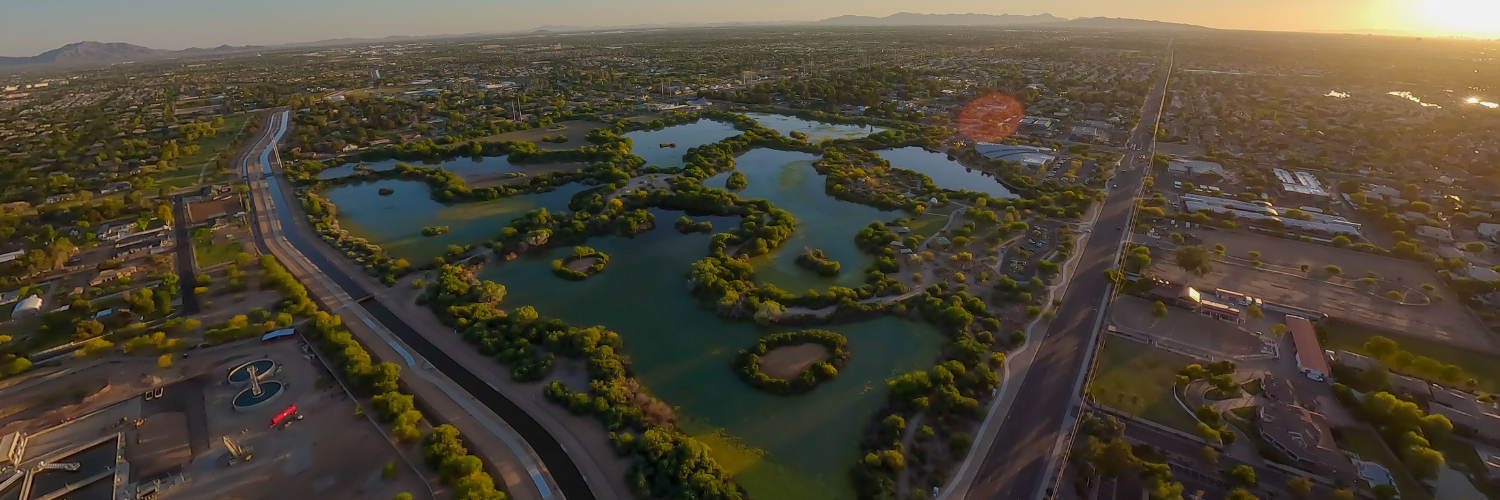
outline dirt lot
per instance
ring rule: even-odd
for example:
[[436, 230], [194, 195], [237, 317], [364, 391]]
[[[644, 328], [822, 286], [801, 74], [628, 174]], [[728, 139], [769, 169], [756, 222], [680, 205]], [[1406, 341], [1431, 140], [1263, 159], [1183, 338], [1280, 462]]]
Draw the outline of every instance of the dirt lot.
[[598, 262], [598, 257], [587, 257], [583, 258], [577, 259], [567, 263], [565, 267], [570, 270], [577, 272], [584, 272], [591, 266]]
[[1121, 294], [1110, 307], [1110, 323], [1124, 331], [1145, 333], [1176, 348], [1211, 354], [1217, 357], [1236, 357], [1261, 354], [1267, 345], [1257, 335], [1243, 326], [1221, 321], [1169, 306], [1167, 316], [1157, 319], [1152, 316], [1153, 301]]
[[[577, 149], [587, 144], [585, 139], [588, 133], [607, 126], [606, 124], [582, 120], [571, 120], [557, 123], [549, 127], [511, 132], [487, 137], [479, 140], [489, 142], [533, 142], [542, 150], [562, 150]], [[542, 142], [543, 137], [555, 137], [560, 135], [565, 136], [568, 141], [560, 143]]]
[[780, 347], [768, 351], [765, 356], [759, 357], [759, 362], [762, 372], [771, 378], [780, 379], [793, 379], [817, 362], [826, 360], [830, 354], [828, 348], [820, 344], [809, 343], [799, 345]]
[[[1318, 310], [1347, 320], [1399, 331], [1412, 336], [1500, 354], [1500, 344], [1475, 317], [1454, 299], [1455, 295], [1429, 270], [1417, 263], [1296, 241], [1242, 233], [1218, 231], [1197, 231], [1195, 235], [1211, 250], [1217, 243], [1226, 246], [1226, 256], [1242, 258], [1250, 251], [1260, 251], [1265, 263], [1295, 271], [1305, 264], [1313, 270], [1311, 277], [1271, 272], [1247, 266], [1216, 262], [1213, 271], [1201, 279], [1171, 264], [1171, 253], [1154, 248], [1152, 272], [1166, 280], [1186, 283], [1201, 290], [1230, 289], [1269, 301]], [[1382, 278], [1415, 288], [1426, 282], [1436, 286], [1435, 294], [1443, 298], [1428, 305], [1398, 305], [1386, 298], [1319, 280], [1320, 268], [1330, 264], [1339, 265], [1345, 277], [1360, 278], [1372, 272]]]

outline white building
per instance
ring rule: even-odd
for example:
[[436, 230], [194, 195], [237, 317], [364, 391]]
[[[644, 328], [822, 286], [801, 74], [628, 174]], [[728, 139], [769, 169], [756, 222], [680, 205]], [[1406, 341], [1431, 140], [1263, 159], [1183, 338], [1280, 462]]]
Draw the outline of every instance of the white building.
[[1244, 219], [1277, 221], [1289, 228], [1317, 231], [1337, 235], [1358, 235], [1361, 225], [1338, 216], [1316, 213], [1306, 213], [1310, 220], [1305, 220], [1283, 216], [1278, 208], [1263, 200], [1248, 202], [1229, 199], [1189, 194], [1181, 196], [1183, 209], [1188, 212], [1210, 212]]

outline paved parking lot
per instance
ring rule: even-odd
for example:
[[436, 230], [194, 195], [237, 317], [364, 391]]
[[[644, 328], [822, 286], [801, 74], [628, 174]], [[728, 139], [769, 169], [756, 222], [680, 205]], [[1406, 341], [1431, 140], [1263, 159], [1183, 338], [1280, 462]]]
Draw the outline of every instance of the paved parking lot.
[[1111, 323], [1122, 330], [1145, 333], [1179, 348], [1184, 346], [1214, 354], [1220, 357], [1237, 357], [1261, 354], [1267, 347], [1260, 337], [1242, 326], [1199, 315], [1186, 310], [1169, 307], [1167, 316], [1157, 320], [1151, 315], [1155, 302], [1132, 296], [1120, 295], [1109, 308]]

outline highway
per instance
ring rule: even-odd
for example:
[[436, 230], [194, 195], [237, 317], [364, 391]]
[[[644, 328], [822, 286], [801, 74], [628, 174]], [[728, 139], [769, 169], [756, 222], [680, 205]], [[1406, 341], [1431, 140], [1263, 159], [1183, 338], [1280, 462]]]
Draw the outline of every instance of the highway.
[[1024, 373], [1015, 401], [1024, 403], [1024, 411], [1011, 411], [1002, 423], [964, 498], [976, 500], [1015, 500], [1037, 498], [1046, 494], [1054, 471], [1051, 467], [1058, 442], [1065, 437], [1063, 423], [1077, 412], [1078, 385], [1086, 372], [1098, 326], [1104, 312], [1102, 303], [1111, 286], [1103, 273], [1113, 267], [1128, 233], [1134, 200], [1139, 195], [1150, 166], [1150, 156], [1154, 150], [1154, 134], [1159, 121], [1171, 68], [1170, 55], [1168, 67], [1147, 98], [1142, 109], [1140, 121], [1127, 143], [1127, 154], [1117, 170], [1062, 300], [1058, 316], [1049, 326], [1029, 370]]
[[[523, 438], [544, 464], [544, 468], [556, 483], [561, 495], [553, 495], [538, 471], [533, 469], [529, 473], [544, 499], [559, 497], [571, 500], [594, 500], [595, 496], [578, 468], [561, 445], [541, 424], [474, 373], [466, 369], [420, 334], [377, 300], [369, 300], [371, 292], [332, 263], [313, 245], [325, 245], [322, 241], [303, 238], [294, 228], [301, 213], [297, 205], [290, 203], [279, 183], [285, 181], [271, 167], [275, 144], [286, 130], [286, 112], [273, 112], [267, 121], [265, 135], [255, 141], [244, 162], [246, 180], [254, 186], [253, 180], [263, 178], [263, 185], [273, 206], [268, 208], [283, 229], [274, 235], [281, 238], [305, 258], [317, 272], [328, 279], [347, 297], [365, 298], [348, 307], [361, 309], [470, 395], [502, 419]], [[273, 243], [257, 224], [252, 224], [258, 245], [263, 253], [269, 255]], [[259, 155], [259, 169], [251, 169], [251, 158]], [[283, 263], [290, 268], [293, 263]], [[314, 287], [308, 286], [310, 294]]]

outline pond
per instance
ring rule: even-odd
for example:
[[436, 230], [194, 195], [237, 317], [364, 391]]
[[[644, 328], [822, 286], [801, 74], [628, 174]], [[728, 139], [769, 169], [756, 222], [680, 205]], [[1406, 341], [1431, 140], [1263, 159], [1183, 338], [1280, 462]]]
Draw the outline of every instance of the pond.
[[372, 162], [362, 162], [354, 161], [338, 167], [329, 168], [319, 172], [317, 179], [333, 179], [356, 174], [355, 167], [362, 164], [367, 166], [371, 171], [383, 171], [395, 169], [399, 163], [405, 163], [416, 167], [441, 168], [466, 177], [481, 174], [500, 174], [514, 172], [524, 172], [537, 169], [537, 165], [513, 165], [506, 156], [489, 157], [461, 158], [440, 162], [430, 162], [391, 160]]
[[868, 125], [846, 124], [836, 124], [807, 120], [794, 116], [765, 113], [746, 113], [745, 116], [755, 120], [764, 127], [776, 130], [784, 136], [789, 136], [792, 131], [797, 131], [807, 134], [809, 143], [816, 143], [826, 139], [849, 139], [860, 138], [890, 129]]
[[911, 146], [899, 148], [877, 151], [878, 155], [889, 161], [892, 167], [913, 171], [926, 175], [940, 188], [954, 191], [965, 190], [987, 194], [994, 198], [1013, 198], [1017, 196], [999, 182], [997, 178], [985, 172], [971, 169], [950, 158], [946, 154], [933, 152], [921, 147]]
[[[509, 225], [512, 219], [532, 210], [543, 208], [553, 211], [565, 211], [572, 195], [589, 187], [579, 184], [569, 184], [547, 193], [515, 196], [477, 203], [445, 204], [431, 199], [428, 186], [423, 182], [395, 179], [388, 179], [336, 187], [319, 193], [338, 207], [338, 219], [342, 228], [381, 247], [392, 257], [406, 259], [413, 265], [422, 265], [443, 254], [449, 245], [479, 244], [498, 236], [501, 229]], [[432, 237], [422, 236], [423, 227], [450, 226], [450, 233]], [[384, 197], [377, 193], [382, 188], [391, 188], [395, 192]]]
[[[693, 123], [672, 126], [659, 130], [650, 131], [644, 130], [627, 133], [623, 136], [632, 140], [632, 153], [644, 159], [646, 165], [654, 165], [662, 167], [681, 167], [685, 165], [683, 157], [689, 149], [706, 144], [715, 143], [743, 133], [730, 124], [705, 118]], [[675, 147], [663, 147], [663, 145], [675, 145]]]
[[[506, 285], [509, 305], [532, 305], [545, 315], [560, 318], [578, 326], [602, 325], [621, 334], [636, 374], [652, 394], [678, 409], [684, 430], [709, 443], [717, 457], [756, 498], [797, 499], [852, 499], [854, 495], [847, 473], [859, 456], [858, 443], [865, 425], [885, 398], [884, 381], [892, 375], [929, 367], [938, 356], [943, 337], [929, 324], [893, 318], [827, 327], [848, 336], [852, 359], [836, 378], [801, 396], [777, 396], [755, 390], [735, 376], [729, 364], [736, 353], [771, 331], [746, 321], [723, 320], [701, 306], [686, 291], [686, 271], [692, 263], [707, 254], [709, 234], [680, 234], [670, 226], [682, 213], [653, 209], [658, 229], [631, 239], [609, 237], [591, 239], [588, 245], [610, 255], [609, 268], [585, 281], [566, 281], [551, 274], [550, 260], [566, 257], [572, 248], [559, 248], [488, 266], [479, 276]], [[692, 217], [713, 222], [716, 233], [739, 224], [737, 217]], [[742, 445], [765, 451], [766, 456], [732, 445], [715, 430], [720, 429]]]
[[[825, 177], [818, 174], [811, 165], [819, 157], [806, 153], [754, 148], [736, 159], [736, 169], [746, 175], [748, 186], [737, 193], [740, 197], [765, 199], [797, 218], [797, 227], [791, 238], [770, 255], [754, 258], [757, 282], [773, 284], [792, 293], [800, 294], [810, 289], [821, 292], [831, 285], [857, 287], [863, 284], [865, 270], [875, 259], [855, 246], [853, 237], [863, 227], [875, 221], [888, 221], [909, 215], [899, 211], [887, 211], [868, 206], [836, 199], [825, 193]], [[807, 248], [823, 249], [829, 258], [841, 263], [841, 272], [836, 278], [824, 278], [796, 264], [795, 259]], [[703, 185], [723, 189], [730, 173], [723, 173], [702, 181]]]

